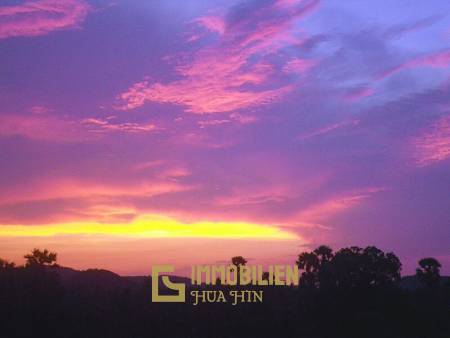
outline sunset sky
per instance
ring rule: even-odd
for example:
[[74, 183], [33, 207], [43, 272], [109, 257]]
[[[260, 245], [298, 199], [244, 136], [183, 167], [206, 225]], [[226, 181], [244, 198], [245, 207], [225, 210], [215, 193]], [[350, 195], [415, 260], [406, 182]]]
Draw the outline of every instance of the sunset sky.
[[345, 0], [262, 0], [244, 1], [48, 0], [20, 1], [2, 0], [0, 12], [0, 257], [21, 263], [23, 254], [35, 247], [57, 251], [59, 264], [79, 268], [106, 268], [121, 274], [149, 274], [154, 263], [176, 264], [179, 273], [185, 273], [191, 264], [211, 264], [228, 261], [231, 256], [242, 255], [252, 263], [294, 263], [299, 252], [324, 244], [334, 247], [375, 245], [384, 250], [395, 252], [403, 262], [405, 275], [413, 272], [419, 258], [433, 256], [443, 263], [443, 273], [450, 273], [450, 2], [446, 0], [413, 1]]

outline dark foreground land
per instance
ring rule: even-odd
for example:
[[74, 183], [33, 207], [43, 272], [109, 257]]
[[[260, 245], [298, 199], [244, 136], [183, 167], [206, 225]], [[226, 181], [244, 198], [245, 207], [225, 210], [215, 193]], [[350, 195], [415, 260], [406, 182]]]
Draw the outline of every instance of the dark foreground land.
[[[187, 303], [151, 303], [151, 277], [121, 277], [111, 272], [103, 270], [78, 271], [53, 265], [31, 264], [20, 267], [4, 264], [0, 269], [0, 338], [27, 337], [90, 338], [177, 337], [231, 337], [311, 337], [348, 338], [352, 337], [397, 338], [450, 338], [450, 284], [448, 278], [441, 277], [436, 284], [423, 285], [416, 276], [407, 277], [391, 283], [375, 283], [358, 280], [362, 276], [346, 270], [347, 285], [341, 277], [338, 286], [326, 284], [333, 279], [325, 274], [326, 270], [305, 270], [301, 287], [255, 287], [264, 290], [263, 303], [243, 303], [233, 306], [229, 303], [192, 304], [187, 283]], [[215, 285], [214, 290], [229, 291], [232, 287]]]

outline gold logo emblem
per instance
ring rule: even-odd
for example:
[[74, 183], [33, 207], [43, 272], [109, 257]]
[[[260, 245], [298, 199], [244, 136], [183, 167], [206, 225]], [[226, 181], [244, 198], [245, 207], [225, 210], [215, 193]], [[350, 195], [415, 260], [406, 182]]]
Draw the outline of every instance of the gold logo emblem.
[[170, 265], [158, 265], [152, 267], [152, 302], [185, 302], [185, 283], [174, 283], [170, 281], [168, 276], [162, 276], [161, 279], [163, 284], [169, 289], [178, 291], [178, 295], [159, 295], [159, 274], [162, 273], [174, 272], [174, 267]]

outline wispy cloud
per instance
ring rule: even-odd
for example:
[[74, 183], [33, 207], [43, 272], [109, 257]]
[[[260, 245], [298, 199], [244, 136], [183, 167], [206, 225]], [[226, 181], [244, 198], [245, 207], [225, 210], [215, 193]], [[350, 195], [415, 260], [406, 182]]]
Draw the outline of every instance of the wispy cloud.
[[397, 38], [402, 36], [406, 34], [416, 32], [427, 28], [431, 26], [442, 19], [444, 17], [440, 15], [434, 15], [429, 17], [413, 22], [401, 24], [396, 25], [386, 30], [384, 37], [389, 39], [390, 38]]
[[374, 91], [372, 88], [364, 86], [360, 86], [362, 87], [357, 87], [351, 88], [345, 92], [344, 96], [343, 96], [346, 101], [354, 102], [357, 101], [361, 100], [372, 95], [373, 95]]
[[88, 118], [82, 120], [81, 123], [86, 126], [87, 126], [89, 131], [94, 132], [118, 132], [133, 133], [150, 132], [158, 130], [155, 124], [149, 123], [143, 124], [127, 122], [125, 123], [112, 123], [110, 119]]
[[215, 32], [221, 35], [225, 33], [225, 24], [224, 19], [218, 16], [204, 16], [195, 20], [194, 22], [204, 27], [210, 31]]
[[307, 207], [297, 213], [294, 217], [300, 224], [314, 225], [321, 226], [326, 226], [326, 222], [330, 220], [335, 215], [350, 209], [356, 206], [377, 193], [386, 189], [377, 187], [373, 187], [340, 195], [329, 198]]
[[25, 182], [12, 187], [3, 187], [3, 193], [0, 197], [0, 223], [17, 224], [38, 224], [71, 221], [76, 220], [86, 222], [106, 222], [110, 221], [121, 222], [128, 221], [140, 214], [139, 205], [131, 201], [136, 200], [150, 200], [158, 196], [169, 195], [186, 192], [195, 188], [191, 185], [183, 183], [179, 181], [189, 173], [181, 168], [174, 168], [160, 174], [156, 173], [124, 178], [120, 181], [95, 179], [87, 179], [65, 176], [61, 177], [56, 173], [44, 175], [38, 179], [29, 179]]
[[0, 116], [0, 137], [5, 137], [20, 136], [35, 140], [66, 142], [73, 142], [87, 139], [88, 135], [83, 130], [77, 123], [68, 119], [44, 114], [23, 115], [9, 114], [2, 113]]
[[148, 197], [170, 193], [191, 190], [191, 186], [178, 184], [166, 179], [166, 177], [159, 178], [153, 177], [137, 180], [130, 179], [123, 182], [111, 182], [107, 180], [104, 182], [95, 181], [90, 179], [67, 177], [54, 178], [50, 177], [43, 177], [38, 180], [30, 180], [23, 184], [18, 184], [15, 188], [10, 191], [5, 188], [5, 195], [0, 197], [0, 204], [13, 203], [17, 203], [29, 201], [38, 201], [54, 199], [93, 198], [98, 197], [140, 197]]
[[214, 126], [223, 124], [232, 122], [230, 120], [226, 119], [219, 120], [215, 119], [216, 120], [210, 120], [198, 121], [198, 126], [199, 124], [200, 128], [204, 128], [208, 126]]
[[26, 1], [21, 4], [13, 6], [0, 6], [0, 39], [12, 37], [25, 36], [36, 36], [48, 34], [53, 31], [79, 27], [89, 12], [90, 6], [83, 0], [66, 0], [62, 1], [54, 0], [38, 0], [34, 1]]
[[415, 150], [416, 164], [419, 166], [426, 166], [434, 164], [438, 162], [446, 160], [450, 158], [450, 114], [441, 118], [434, 123], [428, 131], [413, 139], [412, 144]]
[[315, 60], [311, 60], [298, 58], [294, 58], [290, 60], [283, 66], [283, 71], [287, 73], [300, 74], [304, 73], [314, 66], [317, 62]]
[[380, 74], [379, 78], [382, 79], [386, 78], [406, 69], [410, 69], [422, 67], [441, 68], [448, 68], [450, 65], [450, 50], [446, 50], [418, 57], [401, 64]]
[[34, 114], [44, 114], [48, 113], [52, 111], [52, 109], [48, 107], [37, 105], [36, 106], [32, 106], [30, 109], [30, 112]]
[[19, 136], [35, 140], [58, 142], [80, 142], [93, 140], [107, 133], [125, 133], [129, 134], [146, 133], [152, 132], [160, 130], [154, 123], [138, 123], [132, 122], [114, 123], [112, 119], [92, 118], [81, 119], [81, 121], [59, 116], [55, 114], [46, 114], [48, 112], [40, 109], [38, 114], [35, 109], [33, 115], [9, 114], [0, 114], [0, 137], [6, 137]]
[[200, 17], [197, 23], [218, 35], [216, 43], [202, 48], [192, 53], [190, 59], [176, 66], [175, 69], [181, 79], [169, 83], [153, 82], [146, 80], [134, 84], [125, 92], [118, 96], [123, 103], [121, 109], [133, 109], [141, 106], [148, 101], [176, 104], [184, 106], [186, 111], [199, 114], [205, 113], [228, 112], [270, 103], [278, 100], [296, 86], [292, 84], [273, 80], [272, 75], [281, 73], [278, 65], [268, 61], [268, 56], [277, 57], [281, 63], [286, 63], [284, 71], [299, 73], [307, 71], [314, 62], [298, 59], [288, 61], [278, 54], [283, 48], [302, 43], [302, 34], [294, 24], [316, 9], [319, 2], [314, 0], [283, 6], [277, 4], [265, 5], [252, 9], [259, 14], [247, 17], [233, 16], [233, 12], [221, 17]]
[[201, 127], [199, 128], [204, 128], [210, 126], [214, 126], [233, 123], [241, 124], [243, 125], [255, 123], [258, 119], [254, 116], [250, 115], [245, 115], [237, 113], [232, 113], [227, 117], [229, 118], [217, 119], [207, 119], [198, 121], [197, 124]]
[[313, 138], [317, 136], [325, 135], [338, 129], [350, 126], [355, 126], [359, 124], [359, 120], [352, 120], [350, 121], [345, 121], [334, 123], [312, 131], [311, 132], [302, 134], [297, 137], [298, 140], [305, 140]]

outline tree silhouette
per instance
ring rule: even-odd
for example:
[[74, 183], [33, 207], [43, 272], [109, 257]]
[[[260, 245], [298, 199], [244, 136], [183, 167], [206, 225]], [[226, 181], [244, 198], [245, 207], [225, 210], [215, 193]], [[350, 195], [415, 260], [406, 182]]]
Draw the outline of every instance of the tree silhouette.
[[[195, 308], [181, 304], [170, 306], [155, 306], [151, 301], [151, 285], [149, 277], [126, 277], [102, 270], [79, 271], [67, 268], [45, 268], [55, 262], [48, 251], [37, 251], [28, 255], [37, 268], [20, 266], [7, 268], [11, 263], [0, 259], [0, 337], [104, 337], [115, 338], [130, 337], [147, 337], [150, 328], [156, 336], [164, 336], [169, 326], [174, 337], [216, 337], [218, 332], [220, 337], [273, 337], [275, 332], [280, 336], [307, 338], [351, 337], [386, 338], [398, 337], [419, 338], [427, 337], [440, 338], [450, 338], [450, 322], [448, 318], [450, 299], [450, 288], [423, 290], [395, 284], [401, 265], [396, 256], [373, 247], [349, 247], [335, 252], [326, 246], [301, 254], [297, 263], [303, 267], [303, 272], [315, 273], [314, 288], [268, 287], [264, 290], [264, 302], [250, 307], [207, 304]], [[438, 261], [425, 261], [420, 264], [423, 275], [440, 271]], [[236, 256], [230, 261], [238, 267], [248, 263], [242, 256]], [[176, 315], [176, 326], [172, 319]], [[263, 278], [269, 277], [266, 271]]]
[[36, 248], [32, 250], [31, 254], [28, 254], [23, 257], [27, 260], [26, 261], [25, 266], [39, 266], [54, 265], [56, 262], [57, 258], [57, 254], [53, 252], [49, 252], [46, 248], [42, 251]]
[[333, 257], [333, 250], [329, 247], [325, 245], [321, 245], [313, 251], [317, 256], [319, 260], [320, 265], [324, 265], [326, 263], [330, 262]]
[[401, 263], [397, 256], [391, 252], [385, 253], [381, 250], [373, 246], [370, 246], [365, 248], [363, 252], [365, 273], [366, 278], [365, 283], [370, 286], [387, 286], [399, 282], [400, 279]]
[[320, 288], [329, 288], [333, 286], [332, 273], [332, 266], [331, 262], [334, 257], [333, 250], [329, 247], [325, 245], [321, 245], [312, 252], [318, 257], [318, 270], [316, 274], [316, 278], [318, 281]]
[[0, 258], [0, 269], [10, 269], [15, 267], [15, 263], [14, 262], [10, 262], [7, 260]]
[[300, 270], [304, 270], [301, 275], [300, 280], [300, 285], [308, 287], [315, 287], [318, 282], [318, 272], [320, 265], [318, 255], [314, 252], [302, 252], [298, 257], [296, 263]]
[[361, 288], [387, 286], [397, 283], [400, 279], [400, 275], [401, 265], [400, 261], [394, 253], [385, 253], [381, 250], [373, 246], [366, 247], [365, 249], [353, 246], [349, 248], [343, 248], [337, 252], [333, 259], [333, 270], [336, 285], [341, 288]]
[[244, 257], [240, 256], [234, 256], [236, 257], [232, 257], [231, 261], [233, 265], [235, 265], [237, 268], [237, 284], [240, 284], [240, 266], [245, 266], [247, 262], [247, 261]]
[[354, 246], [348, 248], [344, 248], [333, 254], [332, 249], [326, 246], [321, 246], [311, 252], [304, 252], [300, 254], [296, 262], [300, 269], [304, 270], [299, 281], [301, 286], [319, 288], [357, 288], [387, 286], [397, 283], [400, 279], [401, 262], [393, 253], [385, 253], [381, 250], [373, 246], [369, 246], [364, 249]]
[[429, 257], [421, 259], [418, 263], [420, 267], [416, 269], [416, 275], [420, 282], [425, 286], [430, 288], [437, 287], [440, 281], [440, 271], [441, 265], [437, 259]]

